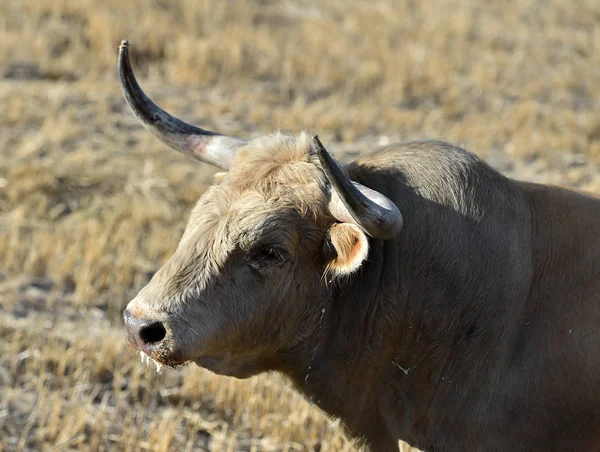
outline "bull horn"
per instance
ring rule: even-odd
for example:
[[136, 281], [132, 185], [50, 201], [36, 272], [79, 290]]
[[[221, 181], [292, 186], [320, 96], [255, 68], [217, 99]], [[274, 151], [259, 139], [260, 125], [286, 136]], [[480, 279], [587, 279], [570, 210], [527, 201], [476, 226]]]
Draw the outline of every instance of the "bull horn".
[[399, 233], [403, 226], [403, 218], [398, 208], [390, 199], [378, 192], [356, 182], [351, 181], [345, 171], [337, 164], [324, 147], [316, 135], [311, 139], [311, 145], [318, 156], [322, 167], [328, 180], [334, 188], [329, 205], [330, 214], [339, 221], [355, 223], [366, 233], [372, 237], [385, 240], [393, 238]]
[[130, 61], [128, 48], [129, 44], [127, 40], [123, 40], [119, 48], [118, 69], [121, 87], [126, 101], [141, 124], [161, 141], [170, 147], [182, 153], [190, 155], [199, 160], [226, 170], [230, 169], [236, 148], [246, 143], [246, 141], [202, 129], [184, 122], [164, 111], [150, 100], [141, 89], [134, 76]]

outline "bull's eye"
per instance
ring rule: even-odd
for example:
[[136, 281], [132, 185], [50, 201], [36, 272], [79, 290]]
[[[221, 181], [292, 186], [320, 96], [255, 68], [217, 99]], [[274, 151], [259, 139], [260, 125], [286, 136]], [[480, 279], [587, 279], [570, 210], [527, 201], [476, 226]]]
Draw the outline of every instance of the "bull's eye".
[[266, 246], [253, 251], [249, 255], [247, 260], [249, 266], [255, 270], [262, 270], [281, 263], [285, 261], [286, 257], [285, 251], [270, 246]]

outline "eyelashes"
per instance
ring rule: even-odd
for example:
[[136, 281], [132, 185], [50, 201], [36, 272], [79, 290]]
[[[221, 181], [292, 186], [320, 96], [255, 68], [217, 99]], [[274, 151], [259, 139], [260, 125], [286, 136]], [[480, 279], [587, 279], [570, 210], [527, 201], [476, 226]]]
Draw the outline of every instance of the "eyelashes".
[[259, 271], [267, 269], [275, 265], [279, 265], [287, 260], [287, 254], [285, 251], [275, 247], [269, 246], [265, 246], [250, 253], [247, 259], [248, 265], [252, 268]]

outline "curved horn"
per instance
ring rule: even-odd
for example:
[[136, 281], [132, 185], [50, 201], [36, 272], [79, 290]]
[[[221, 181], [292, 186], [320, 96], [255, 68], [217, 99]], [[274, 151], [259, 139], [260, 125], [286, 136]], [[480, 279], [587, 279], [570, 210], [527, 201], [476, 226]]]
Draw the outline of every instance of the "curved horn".
[[387, 240], [396, 236], [403, 227], [403, 218], [397, 207], [390, 199], [378, 192], [351, 180], [342, 168], [332, 158], [319, 140], [318, 136], [314, 136], [311, 141], [311, 145], [318, 156], [325, 174], [334, 188], [329, 205], [330, 212], [339, 221], [355, 223], [369, 235], [375, 238]]
[[119, 48], [118, 69], [121, 87], [126, 101], [141, 124], [161, 141], [170, 147], [180, 152], [190, 155], [199, 160], [216, 166], [226, 170], [230, 168], [235, 149], [245, 143], [245, 141], [202, 129], [179, 120], [163, 110], [151, 101], [142, 90], [136, 80], [130, 62], [128, 49], [129, 45], [128, 40], [123, 40]]

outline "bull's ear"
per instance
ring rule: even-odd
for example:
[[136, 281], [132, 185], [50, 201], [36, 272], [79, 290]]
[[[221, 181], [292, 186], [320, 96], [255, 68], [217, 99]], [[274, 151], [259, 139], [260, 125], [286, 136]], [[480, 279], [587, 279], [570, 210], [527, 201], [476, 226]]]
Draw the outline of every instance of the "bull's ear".
[[368, 255], [369, 243], [367, 238], [363, 231], [356, 225], [349, 223], [336, 223], [330, 227], [327, 233], [327, 237], [324, 246], [324, 251], [328, 261], [326, 269], [326, 277], [337, 277], [350, 275], [359, 268]]
[[213, 175], [213, 179], [214, 183], [218, 185], [219, 184], [221, 183], [227, 174], [227, 172], [218, 172]]

